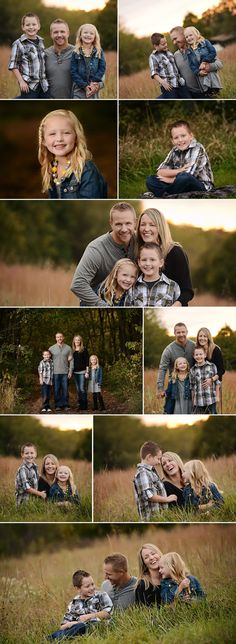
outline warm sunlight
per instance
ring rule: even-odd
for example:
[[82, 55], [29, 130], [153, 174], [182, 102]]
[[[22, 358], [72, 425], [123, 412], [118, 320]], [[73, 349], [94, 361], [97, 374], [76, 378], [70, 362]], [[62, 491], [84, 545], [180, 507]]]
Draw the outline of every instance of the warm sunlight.
[[200, 327], [203, 326], [209, 328], [213, 336], [217, 335], [217, 334], [222, 327], [229, 326], [231, 329], [236, 330], [236, 307], [224, 308], [226, 307], [204, 307], [186, 308], [179, 310], [179, 308], [172, 307], [167, 310], [155, 310], [154, 313], [156, 316], [158, 322], [167, 329], [169, 335], [173, 335], [173, 331], [174, 325], [178, 322], [184, 322], [188, 329], [188, 335], [191, 337], [195, 337]]
[[235, 204], [234, 200], [205, 200], [204, 204], [197, 199], [191, 200], [191, 208], [188, 200], [160, 199], [156, 200], [148, 200], [142, 201], [142, 209], [153, 208], [159, 209], [165, 216], [169, 223], [180, 225], [188, 225], [201, 228], [204, 230], [217, 229], [228, 231], [236, 230], [235, 209]]
[[88, 11], [98, 9], [103, 9], [108, 1], [106, 0], [44, 0], [44, 4], [47, 6], [65, 8], [71, 10], [81, 10]]
[[77, 415], [46, 415], [36, 415], [36, 418], [40, 421], [42, 425], [54, 427], [62, 431], [72, 430], [76, 431], [80, 431], [86, 429], [93, 429], [93, 415], [85, 415], [81, 416]]
[[161, 32], [167, 32], [175, 26], [182, 25], [184, 18], [187, 13], [191, 12], [200, 17], [204, 11], [218, 4], [217, 1], [207, 0], [173, 0], [149, 0], [148, 5], [148, 10], [142, 0], [120, 0], [119, 7], [120, 19], [121, 25], [137, 36], [146, 36], [151, 35], [154, 31]]
[[139, 417], [145, 425], [153, 426], [156, 425], [166, 425], [166, 427], [171, 428], [189, 425], [189, 426], [194, 425], [199, 422], [208, 420], [209, 416], [205, 415], [198, 415], [197, 417], [193, 415], [177, 415], [172, 417], [165, 415], [145, 415]]

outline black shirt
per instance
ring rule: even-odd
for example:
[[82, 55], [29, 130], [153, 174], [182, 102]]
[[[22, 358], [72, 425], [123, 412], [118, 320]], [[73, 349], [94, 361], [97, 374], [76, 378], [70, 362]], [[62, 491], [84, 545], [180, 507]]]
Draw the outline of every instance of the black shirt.
[[170, 506], [175, 506], [184, 507], [183, 490], [179, 488], [171, 482], [166, 480], [163, 481], [163, 482], [167, 495], [168, 496], [174, 493], [177, 497], [177, 502], [174, 501], [168, 504]]
[[50, 488], [51, 487], [47, 481], [42, 477], [40, 475], [38, 483], [38, 490], [41, 491], [45, 491], [48, 498], [49, 494]]
[[144, 579], [141, 579], [138, 584], [135, 590], [135, 603], [144, 605], [149, 606], [155, 605], [160, 608], [161, 602], [161, 597], [160, 586], [154, 586], [150, 583], [147, 589], [145, 589]]
[[73, 355], [74, 365], [74, 372], [86, 371], [86, 367], [90, 366], [89, 365], [89, 356], [88, 351], [85, 347], [82, 351], [74, 351]]
[[192, 299], [194, 294], [192, 287], [192, 285], [189, 264], [187, 255], [182, 246], [174, 245], [168, 253], [165, 259], [163, 270], [164, 274], [170, 279], [176, 281], [180, 288], [181, 293], [178, 299], [181, 303], [183, 307], [188, 305], [188, 301]]

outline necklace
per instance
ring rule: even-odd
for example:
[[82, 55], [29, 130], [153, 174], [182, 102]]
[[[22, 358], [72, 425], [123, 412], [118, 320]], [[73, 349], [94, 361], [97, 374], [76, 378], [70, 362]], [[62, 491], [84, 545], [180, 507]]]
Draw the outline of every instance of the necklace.
[[66, 166], [63, 170], [61, 176], [61, 178], [58, 177], [58, 161], [56, 158], [52, 161], [51, 162], [51, 170], [53, 181], [56, 185], [60, 185], [63, 180], [68, 174], [71, 167], [71, 160], [69, 160], [66, 162]]
[[92, 53], [93, 47], [92, 45], [89, 50], [89, 51], [87, 50], [86, 52], [83, 46], [81, 48], [82, 52], [85, 57], [90, 57]]

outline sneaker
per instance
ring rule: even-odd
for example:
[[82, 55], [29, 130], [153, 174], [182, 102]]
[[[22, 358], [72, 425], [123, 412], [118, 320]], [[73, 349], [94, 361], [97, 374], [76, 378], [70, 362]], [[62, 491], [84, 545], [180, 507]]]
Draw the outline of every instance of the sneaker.
[[57, 407], [56, 406], [55, 411], [61, 411], [61, 407]]
[[69, 411], [71, 409], [70, 406], [65, 406], [64, 411]]
[[42, 408], [41, 411], [41, 413], [43, 413], [47, 411], [46, 408]]
[[52, 412], [52, 409], [51, 408], [47, 408], [47, 412]]

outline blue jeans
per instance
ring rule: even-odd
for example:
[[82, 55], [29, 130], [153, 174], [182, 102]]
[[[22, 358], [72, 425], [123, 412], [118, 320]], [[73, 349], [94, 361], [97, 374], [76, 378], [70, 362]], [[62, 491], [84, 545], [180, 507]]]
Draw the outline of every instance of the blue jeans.
[[41, 386], [41, 388], [42, 404], [43, 408], [48, 409], [50, 406], [50, 401], [51, 385], [43, 383]]
[[81, 405], [82, 409], [86, 409], [87, 407], [87, 394], [85, 388], [85, 378], [84, 373], [74, 373], [74, 376], [76, 388], [78, 396], [78, 402], [83, 405]]
[[194, 408], [194, 413], [201, 414], [205, 414], [203, 413], [209, 414], [207, 413], [216, 415], [217, 413], [216, 407], [216, 403], [212, 403], [204, 406], [196, 405]]
[[163, 98], [168, 99], [173, 99], [171, 98], [178, 99], [187, 99], [191, 98], [191, 95], [186, 85], [182, 86], [179, 85], [178, 87], [174, 88], [174, 87], [170, 90], [165, 90], [162, 86], [161, 89], [161, 93]]
[[173, 183], [167, 183], [158, 178], [157, 176], [153, 175], [147, 177], [146, 183], [148, 190], [152, 192], [157, 197], [162, 197], [164, 193], [171, 194], [178, 194], [193, 191], [198, 191], [202, 192], [206, 191], [204, 184], [192, 175], [186, 172], [180, 172], [176, 177]]
[[77, 622], [79, 623], [74, 625], [70, 628], [64, 629], [64, 630], [59, 629], [47, 637], [47, 639], [51, 641], [54, 640], [59, 640], [72, 638], [77, 636], [78, 635], [83, 635], [87, 632], [87, 627], [85, 623], [81, 622]]
[[63, 408], [63, 407], [67, 407], [69, 404], [68, 380], [68, 375], [66, 374], [54, 374], [54, 392], [55, 406]]
[[50, 95], [49, 90], [48, 90], [45, 92], [44, 93], [40, 85], [34, 90], [30, 89], [29, 88], [29, 92], [23, 92], [22, 90], [20, 95], [15, 98], [19, 99], [46, 99], [51, 98]]

